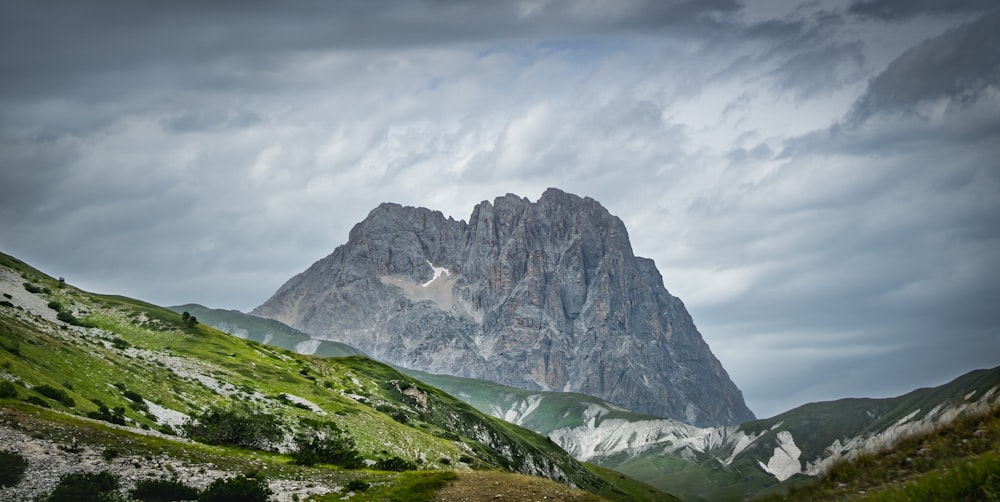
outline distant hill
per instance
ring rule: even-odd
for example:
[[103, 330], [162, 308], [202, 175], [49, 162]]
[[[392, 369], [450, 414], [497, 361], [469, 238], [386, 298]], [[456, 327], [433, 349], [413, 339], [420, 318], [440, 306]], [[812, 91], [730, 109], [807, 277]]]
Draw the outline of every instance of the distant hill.
[[327, 357], [336, 357], [352, 355], [364, 355], [361, 351], [348, 345], [334, 341], [314, 339], [305, 334], [278, 321], [253, 316], [234, 310], [211, 309], [197, 304], [187, 304], [168, 308], [178, 313], [188, 312], [201, 322], [237, 337], [288, 349], [300, 354]]
[[[581, 464], [545, 437], [489, 416], [435, 388], [361, 355], [322, 359], [227, 335], [205, 323], [190, 323], [174, 311], [125, 297], [93, 294], [58, 281], [12, 257], [0, 254], [0, 411], [0, 450], [5, 474], [11, 458], [27, 458], [26, 472], [10, 486], [5, 475], [0, 485], [0, 500], [30, 500], [44, 494], [58, 482], [58, 476], [77, 470], [111, 472], [129, 490], [139, 479], [182, 478], [204, 489], [209, 483], [247, 471], [261, 476], [285, 497], [316, 494], [347, 495], [348, 485], [372, 489], [372, 498], [454, 470], [502, 470], [542, 477], [613, 499], [672, 500], [670, 496], [622, 476]], [[320, 467], [291, 463], [306, 458]], [[437, 477], [444, 484], [455, 476]]]
[[734, 426], [699, 428], [671, 420], [636, 414], [586, 395], [526, 391], [486, 382], [412, 372], [415, 377], [460, 398], [482, 411], [529, 428], [552, 439], [576, 458], [608, 467], [690, 500], [744, 500], [753, 496], [794, 486], [824, 474], [834, 464], [887, 449], [912, 436], [937, 429], [961, 417], [978, 416], [1000, 408], [1000, 368], [973, 371], [937, 388], [919, 389], [899, 397], [883, 399], [860, 398], [807, 404], [765, 420], [757, 420]]
[[756, 420], [733, 426], [702, 428], [667, 419], [635, 413], [592, 396], [574, 393], [532, 391], [485, 381], [397, 368], [402, 372], [465, 401], [481, 411], [549, 437], [577, 459], [612, 468], [668, 492], [681, 495], [690, 500], [744, 500], [758, 494], [780, 491], [814, 480], [837, 462], [881, 451], [911, 436], [949, 424], [955, 418], [982, 413], [1000, 406], [1000, 367], [994, 369], [973, 371], [937, 388], [919, 389], [899, 397], [883, 399], [856, 398], [807, 404], [765, 420]]

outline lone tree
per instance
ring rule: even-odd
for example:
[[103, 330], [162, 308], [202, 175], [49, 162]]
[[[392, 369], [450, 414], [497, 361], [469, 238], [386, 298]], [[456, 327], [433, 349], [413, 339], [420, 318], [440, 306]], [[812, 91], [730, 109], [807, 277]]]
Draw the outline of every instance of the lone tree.
[[198, 323], [197, 318], [186, 311], [182, 313], [182, 319], [185, 325], [189, 327], [195, 327]]

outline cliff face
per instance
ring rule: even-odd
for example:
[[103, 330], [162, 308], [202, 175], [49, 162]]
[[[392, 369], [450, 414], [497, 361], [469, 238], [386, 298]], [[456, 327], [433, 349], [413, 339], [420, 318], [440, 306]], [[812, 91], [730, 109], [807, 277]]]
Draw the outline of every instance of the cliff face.
[[252, 314], [279, 320], [314, 336], [346, 343], [382, 360], [418, 370], [484, 379], [523, 388], [578, 392], [597, 396], [634, 411], [668, 417], [701, 426], [739, 423], [753, 418], [740, 393], [702, 339], [681, 301], [667, 292], [653, 261], [633, 255], [625, 225], [594, 200], [550, 189], [536, 202], [510, 195], [477, 205], [467, 224], [425, 209], [383, 203], [351, 231], [348, 242], [286, 283]]

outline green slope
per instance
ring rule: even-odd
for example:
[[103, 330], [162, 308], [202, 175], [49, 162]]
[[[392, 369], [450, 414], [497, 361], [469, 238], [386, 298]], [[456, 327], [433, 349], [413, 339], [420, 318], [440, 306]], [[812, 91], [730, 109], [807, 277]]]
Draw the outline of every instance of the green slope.
[[[296, 435], [317, 432], [330, 422], [352, 438], [361, 457], [372, 462], [399, 458], [421, 469], [499, 469], [539, 475], [607, 495], [628, 492], [619, 486], [633, 486], [635, 482], [593, 472], [542, 436], [486, 415], [453, 397], [381, 363], [357, 355], [341, 358], [312, 357], [228, 335], [203, 323], [190, 327], [177, 312], [134, 299], [88, 293], [56, 280], [7, 255], [0, 255], [0, 273], [5, 274], [4, 293], [12, 295], [0, 304], [0, 381], [10, 382], [0, 402], [4, 410], [29, 415], [43, 423], [58, 420], [105, 434], [127, 433], [100, 422], [71, 417], [117, 417], [130, 432], [165, 432], [165, 441], [182, 434], [184, 422], [212, 408], [230, 409], [248, 403], [259, 414], [276, 418], [286, 438], [252, 457], [284, 466], [288, 465], [288, 441]], [[205, 447], [218, 465], [219, 457], [238, 459], [252, 453], [236, 447]], [[56, 308], [74, 319], [70, 323], [50, 319]], [[668, 500], [667, 495], [645, 487], [650, 500]], [[201, 447], [172, 447], [196, 455]], [[20, 282], [28, 283], [35, 292], [26, 292]], [[51, 304], [52, 313], [36, 306]]]
[[214, 309], [195, 304], [168, 307], [178, 313], [187, 312], [197, 318], [202, 323], [207, 324], [237, 337], [283, 348], [296, 352], [323, 357], [336, 357], [363, 354], [360, 350], [340, 342], [314, 340], [308, 335], [275, 320], [261, 318], [233, 310]]
[[[828, 449], [836, 440], [843, 444], [884, 434], [898, 423], [909, 424], [929, 419], [936, 409], [957, 409], [981, 397], [1000, 384], [1000, 368], [972, 372], [939, 387], [917, 390], [902, 396], [886, 399], [858, 398], [807, 404], [774, 417], [720, 430], [729, 435], [742, 434], [754, 438], [752, 444], [725, 466], [719, 459], [728, 459], [732, 453], [732, 444], [722, 444], [699, 451], [667, 451], [662, 448], [651, 448], [595, 458], [594, 462], [689, 500], [743, 500], [754, 494], [785, 490], [812, 481], [813, 477], [798, 474], [781, 483], [761, 468], [760, 463], [767, 463], [778, 443], [778, 433], [790, 433], [801, 452], [799, 460], [802, 467], [830, 455]], [[582, 425], [589, 410], [602, 409], [593, 422], [596, 426], [606, 420], [620, 420], [638, 423], [656, 419], [617, 408], [597, 398], [580, 394], [528, 391], [484, 381], [398, 369], [403, 372], [459, 398], [485, 413], [502, 417], [543, 435]]]

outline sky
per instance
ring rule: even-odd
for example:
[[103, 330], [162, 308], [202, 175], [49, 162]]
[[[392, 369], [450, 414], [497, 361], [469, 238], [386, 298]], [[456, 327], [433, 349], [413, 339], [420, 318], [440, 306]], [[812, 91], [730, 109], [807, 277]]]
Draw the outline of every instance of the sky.
[[512, 193], [536, 200], [548, 186], [596, 199], [627, 225], [635, 254], [654, 259], [670, 292], [684, 301], [704, 337], [760, 418], [806, 403], [848, 397], [889, 397], [1000, 363], [1000, 8], [994, 0], [706, 1], [634, 0], [428, 0], [89, 2], [0, 0], [0, 249], [86, 290], [132, 296], [163, 305], [190, 303], [247, 311], [264, 302], [283, 282], [346, 242], [348, 231], [382, 201], [427, 207], [466, 221], [476, 203]]

